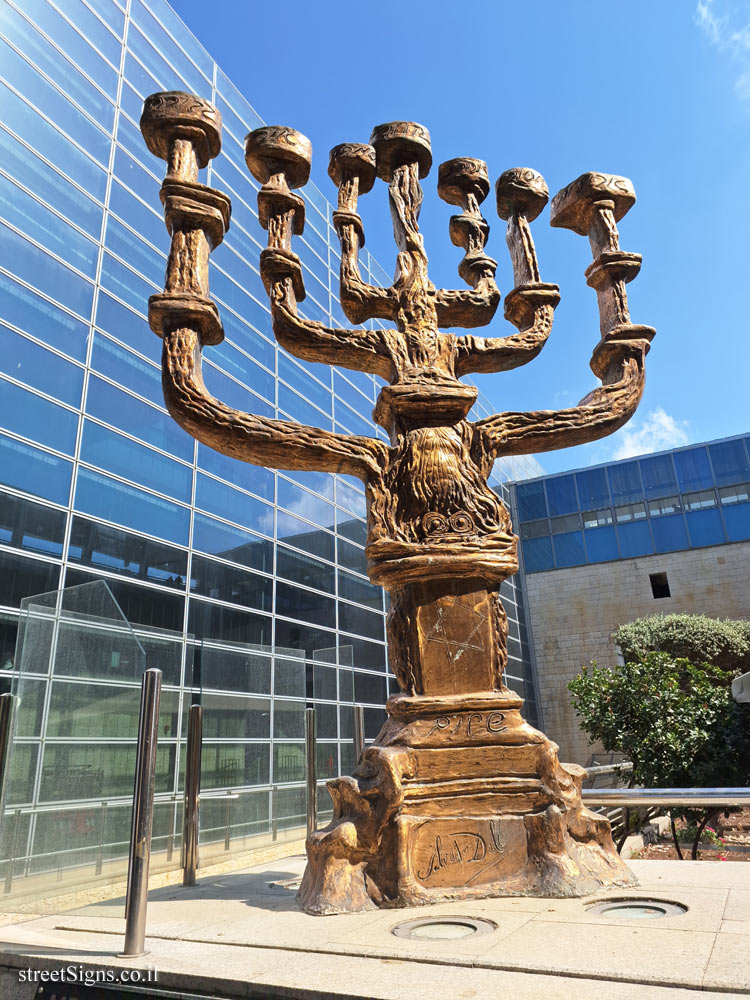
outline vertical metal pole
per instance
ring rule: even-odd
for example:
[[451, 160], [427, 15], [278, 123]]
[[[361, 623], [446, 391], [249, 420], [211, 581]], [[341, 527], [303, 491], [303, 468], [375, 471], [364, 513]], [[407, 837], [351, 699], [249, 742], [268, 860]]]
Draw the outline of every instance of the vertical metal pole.
[[317, 796], [315, 708], [307, 708], [305, 715], [306, 776], [307, 786], [307, 832], [308, 836], [315, 831], [317, 824]]
[[124, 949], [121, 956], [136, 957], [145, 954], [145, 938], [149, 867], [151, 850], [160, 693], [162, 673], [159, 669], [151, 668], [144, 672], [142, 683], [134, 792], [125, 914], [126, 924]]
[[360, 705], [354, 705], [353, 709], [354, 713], [354, 745], [355, 759], [358, 763], [363, 753], [365, 748], [364, 721], [364, 708]]
[[202, 705], [191, 705], [189, 712], [188, 727], [183, 830], [183, 852], [184, 859], [183, 886], [192, 886], [196, 884], [196, 873], [198, 865], [199, 817], [200, 797], [200, 777], [202, 746]]

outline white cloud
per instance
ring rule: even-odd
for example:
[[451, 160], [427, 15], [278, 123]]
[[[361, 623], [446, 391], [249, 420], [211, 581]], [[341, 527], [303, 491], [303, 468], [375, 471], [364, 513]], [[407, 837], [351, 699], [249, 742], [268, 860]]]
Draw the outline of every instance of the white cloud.
[[658, 408], [645, 415], [642, 419], [631, 424], [616, 434], [613, 440], [618, 444], [613, 458], [617, 460], [682, 446], [688, 444], [687, 421], [680, 421], [666, 413], [663, 408]]
[[734, 11], [725, 0], [724, 4], [725, 12], [717, 13], [716, 0], [699, 0], [695, 12], [695, 20], [710, 42], [732, 62], [738, 74], [735, 80], [735, 91], [740, 99], [750, 100], [750, 18], [746, 18], [745, 23], [738, 23]]

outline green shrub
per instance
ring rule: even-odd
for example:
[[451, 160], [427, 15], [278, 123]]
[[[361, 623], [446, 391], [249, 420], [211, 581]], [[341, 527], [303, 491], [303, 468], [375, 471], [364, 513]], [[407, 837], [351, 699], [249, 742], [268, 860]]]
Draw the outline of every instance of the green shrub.
[[[750, 670], [750, 622], [746, 621], [713, 619], [703, 615], [671, 614], [645, 617], [619, 627], [611, 636], [620, 648], [626, 661], [635, 661], [643, 658], [646, 653], [653, 651], [665, 652], [676, 658], [684, 658], [695, 664], [707, 662], [724, 671], [740, 673]], [[725, 681], [732, 681], [730, 676]]]

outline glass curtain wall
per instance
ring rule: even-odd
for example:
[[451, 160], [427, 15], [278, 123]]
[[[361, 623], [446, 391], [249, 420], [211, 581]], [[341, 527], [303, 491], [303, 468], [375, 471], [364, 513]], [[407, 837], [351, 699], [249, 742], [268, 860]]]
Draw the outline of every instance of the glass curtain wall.
[[522, 542], [525, 573], [652, 554], [750, 540], [750, 438], [739, 436], [522, 483], [514, 486], [515, 504]]
[[[10, 686], [20, 600], [31, 595], [104, 578], [133, 628], [170, 630], [182, 636], [171, 670], [181, 692], [192, 690], [195, 665], [208, 677], [208, 662], [236, 663], [259, 649], [282, 649], [286, 658], [305, 665], [304, 703], [318, 707], [320, 778], [352, 769], [352, 703], [364, 704], [366, 738], [375, 738], [384, 716], [384, 702], [397, 686], [387, 669], [384, 592], [370, 584], [365, 573], [365, 499], [361, 482], [339, 475], [278, 472], [242, 464], [195, 443], [167, 415], [160, 390], [159, 343], [146, 324], [146, 299], [162, 287], [168, 242], [158, 195], [165, 165], [148, 153], [137, 125], [145, 95], [174, 88], [198, 93], [218, 105], [223, 117], [223, 151], [200, 178], [232, 196], [232, 227], [211, 261], [211, 291], [221, 310], [227, 340], [206, 352], [204, 367], [207, 388], [234, 407], [339, 431], [384, 436], [371, 417], [379, 382], [368, 375], [296, 360], [275, 344], [257, 260], [266, 238], [256, 215], [256, 186], [244, 163], [242, 140], [262, 120], [164, 0], [0, 0], [0, 132], [4, 153], [0, 168], [0, 394], [0, 685]], [[306, 186], [306, 233], [296, 240], [308, 293], [301, 311], [326, 323], [347, 324], [337, 298], [339, 255], [328, 200], [312, 185]], [[516, 580], [502, 591], [511, 622], [509, 684], [523, 689], [535, 717], [530, 659], [526, 659], [522, 583]], [[274, 746], [262, 779], [292, 789], [299, 773], [298, 752]], [[540, 473], [533, 458], [496, 468], [495, 489], [508, 494], [501, 481]], [[364, 277], [382, 285], [391, 279], [365, 249], [359, 256]], [[226, 758], [217, 751], [211, 782], [218, 789]], [[488, 406], [480, 399], [475, 414], [488, 415]], [[257, 692], [235, 688], [235, 696], [252, 697]], [[295, 728], [289, 748], [301, 739]]]

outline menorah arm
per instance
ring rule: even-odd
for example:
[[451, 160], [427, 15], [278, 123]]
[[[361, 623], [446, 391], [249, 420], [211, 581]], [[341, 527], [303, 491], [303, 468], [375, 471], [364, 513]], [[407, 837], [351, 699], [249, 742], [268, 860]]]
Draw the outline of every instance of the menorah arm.
[[493, 275], [487, 274], [479, 279], [475, 287], [470, 289], [441, 289], [436, 292], [436, 305], [439, 327], [475, 328], [489, 324], [495, 315], [501, 296]]
[[457, 377], [474, 372], [490, 373], [510, 370], [525, 364], [538, 355], [547, 341], [552, 328], [554, 310], [560, 298], [557, 286], [538, 282], [521, 286], [515, 289], [506, 297], [505, 316], [518, 327], [519, 333], [500, 338], [483, 338], [469, 335], [456, 337], [456, 373]]
[[200, 332], [183, 326], [163, 335], [162, 384], [167, 409], [178, 424], [197, 440], [222, 453], [240, 460], [273, 468], [335, 472], [354, 476], [366, 481], [370, 475], [379, 475], [387, 454], [386, 445], [374, 438], [340, 435], [317, 428], [240, 412], [215, 399], [207, 391], [202, 377]]
[[583, 398], [577, 406], [555, 411], [507, 412], [477, 422], [475, 426], [482, 451], [494, 458], [506, 455], [537, 453], [587, 443], [609, 435], [626, 423], [634, 413], [642, 396], [645, 379], [645, 356], [653, 330], [643, 326], [643, 339], [617, 342], [617, 358], [612, 357], [602, 385]]
[[391, 289], [373, 285], [363, 280], [359, 268], [359, 249], [364, 243], [364, 235], [360, 217], [353, 212], [335, 211], [333, 217], [334, 225], [339, 237], [341, 248], [340, 287], [340, 298], [343, 311], [350, 321], [358, 324], [372, 318], [395, 320], [397, 310], [397, 301]]
[[285, 260], [286, 267], [290, 269], [286, 274], [274, 273], [265, 270], [264, 263], [271, 259], [261, 256], [261, 271], [268, 289], [274, 334], [279, 343], [290, 353], [307, 361], [320, 362], [378, 375], [387, 380], [392, 379], [395, 371], [388, 345], [387, 331], [360, 329], [347, 330], [328, 327], [321, 323], [300, 317], [297, 310], [297, 301], [303, 297], [301, 268], [290, 259]]

